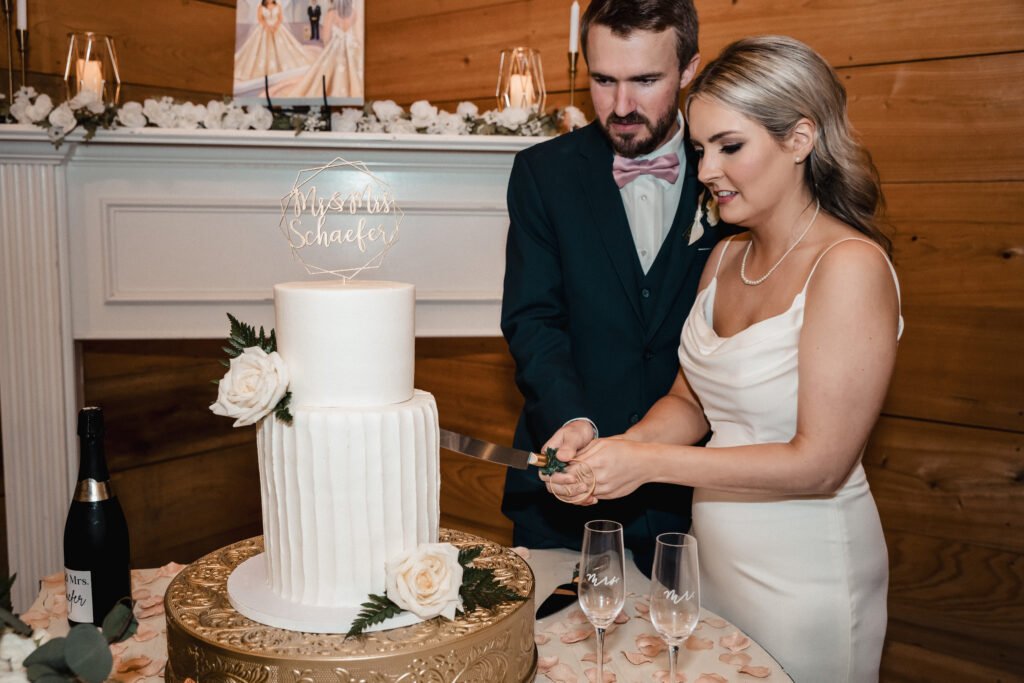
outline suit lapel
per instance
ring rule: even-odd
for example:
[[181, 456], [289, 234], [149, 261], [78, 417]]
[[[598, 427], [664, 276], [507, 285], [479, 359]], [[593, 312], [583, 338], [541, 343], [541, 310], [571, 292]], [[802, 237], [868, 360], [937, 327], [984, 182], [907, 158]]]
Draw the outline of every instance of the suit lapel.
[[588, 203], [590, 221], [596, 228], [615, 270], [617, 276], [637, 317], [643, 321], [639, 300], [640, 265], [619, 190], [613, 179], [611, 171], [612, 152], [594, 122], [589, 127], [587, 140], [582, 141], [579, 173]]

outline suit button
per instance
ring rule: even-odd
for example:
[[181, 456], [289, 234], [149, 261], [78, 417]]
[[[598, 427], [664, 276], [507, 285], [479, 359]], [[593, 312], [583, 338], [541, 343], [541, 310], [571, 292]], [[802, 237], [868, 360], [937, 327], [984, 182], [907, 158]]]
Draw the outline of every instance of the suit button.
[[643, 298], [649, 298], [651, 293], [649, 289], [645, 288], [641, 290], [641, 294]]
[[650, 360], [654, 358], [654, 352], [649, 349], [645, 349], [643, 353], [643, 359], [646, 360]]
[[635, 413], [630, 415], [629, 420], [630, 424], [636, 425], [640, 420], [640, 416]]

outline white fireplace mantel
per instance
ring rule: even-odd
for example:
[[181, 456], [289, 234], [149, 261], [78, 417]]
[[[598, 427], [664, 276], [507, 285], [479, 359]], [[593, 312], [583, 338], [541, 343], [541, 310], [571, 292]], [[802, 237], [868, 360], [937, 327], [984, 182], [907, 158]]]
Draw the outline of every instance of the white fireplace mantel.
[[33, 578], [59, 570], [62, 564], [62, 530], [77, 460], [76, 414], [78, 406], [74, 339], [217, 338], [226, 334], [226, 310], [254, 324], [273, 326], [272, 284], [282, 281], [312, 278], [290, 254], [287, 241], [278, 228], [282, 202], [300, 170], [321, 166], [338, 157], [363, 162], [373, 174], [391, 186], [403, 214], [399, 239], [379, 269], [365, 272], [361, 279], [397, 279], [417, 285], [417, 334], [421, 336], [497, 335], [507, 224], [505, 191], [514, 153], [537, 142], [539, 138], [356, 134], [143, 129], [102, 131], [88, 144], [77, 131], [57, 149], [38, 127], [4, 124], [0, 129], [0, 393], [9, 562], [24, 580], [15, 585], [15, 609], [24, 610], [35, 595]]

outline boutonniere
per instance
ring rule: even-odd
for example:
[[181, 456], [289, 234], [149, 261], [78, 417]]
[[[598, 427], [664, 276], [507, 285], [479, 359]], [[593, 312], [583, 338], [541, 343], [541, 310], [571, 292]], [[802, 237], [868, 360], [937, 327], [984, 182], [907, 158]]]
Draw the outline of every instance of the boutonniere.
[[692, 245], [696, 242], [703, 236], [705, 229], [705, 224], [709, 229], [715, 226], [719, 223], [718, 206], [713, 195], [707, 188], [703, 188], [698, 198], [696, 211], [689, 232], [688, 246]]

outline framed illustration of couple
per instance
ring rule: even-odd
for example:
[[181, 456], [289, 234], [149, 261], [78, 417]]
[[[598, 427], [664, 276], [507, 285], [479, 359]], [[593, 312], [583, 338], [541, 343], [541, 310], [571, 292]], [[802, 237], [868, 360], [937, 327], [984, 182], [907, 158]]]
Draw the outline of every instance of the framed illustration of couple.
[[364, 98], [364, 0], [237, 0], [233, 88], [234, 97], [244, 102], [265, 102], [268, 95], [275, 104], [319, 104], [325, 99], [332, 105], [361, 105]]

